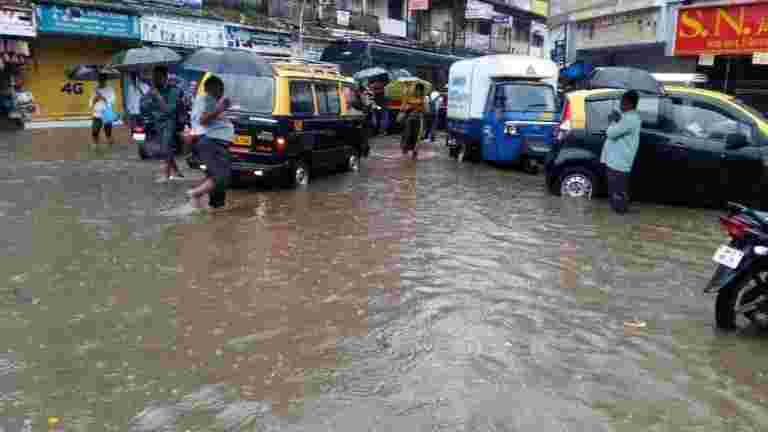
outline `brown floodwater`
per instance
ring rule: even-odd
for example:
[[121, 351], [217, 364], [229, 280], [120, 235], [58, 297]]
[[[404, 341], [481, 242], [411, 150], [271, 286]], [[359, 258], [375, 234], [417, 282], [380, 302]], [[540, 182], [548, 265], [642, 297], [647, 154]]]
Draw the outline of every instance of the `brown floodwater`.
[[[0, 223], [3, 258], [0, 273], [0, 429], [16, 432], [28, 421], [33, 430], [45, 430], [50, 417], [67, 431], [439, 430], [460, 431], [637, 431], [764, 430], [768, 425], [768, 345], [763, 336], [722, 334], [713, 329], [712, 299], [701, 292], [713, 269], [711, 255], [724, 238], [713, 211], [637, 203], [634, 212], [623, 217], [612, 214], [604, 201], [574, 202], [546, 195], [541, 177], [479, 164], [456, 165], [437, 144], [417, 162], [400, 159], [394, 140], [378, 139], [359, 173], [318, 175], [307, 190], [293, 191], [256, 184], [231, 191], [229, 210], [198, 215], [183, 212], [183, 192], [196, 180], [156, 184], [157, 163], [139, 161], [130, 145], [93, 148], [72, 136], [40, 131], [33, 138], [0, 136]], [[644, 320], [645, 328], [627, 327], [626, 320]]]

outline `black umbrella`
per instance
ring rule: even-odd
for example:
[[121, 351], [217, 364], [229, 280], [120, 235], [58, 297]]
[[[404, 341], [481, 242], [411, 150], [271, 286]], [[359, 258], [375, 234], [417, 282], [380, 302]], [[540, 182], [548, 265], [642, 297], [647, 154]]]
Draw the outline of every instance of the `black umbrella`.
[[158, 66], [168, 66], [179, 62], [183, 59], [177, 53], [169, 48], [163, 47], [142, 47], [140, 48], [132, 48], [115, 54], [112, 59], [112, 67], [119, 70], [128, 71], [137, 71]]
[[189, 56], [180, 66], [184, 69], [215, 74], [228, 74], [258, 76], [271, 76], [273, 71], [270, 65], [265, 59], [254, 53], [242, 50], [202, 48], [198, 50]]
[[594, 89], [597, 88], [611, 88], [631, 90], [656, 95], [660, 95], [664, 93], [663, 85], [656, 80], [650, 73], [640, 69], [625, 67], [601, 67], [595, 69], [589, 80], [589, 86]]
[[96, 65], [77, 65], [67, 73], [67, 78], [74, 81], [97, 81], [102, 74], [109, 80], [119, 79], [121, 77], [121, 73], [117, 70], [108, 66]]
[[411, 73], [404, 69], [397, 69], [389, 70], [379, 67], [372, 67], [370, 68], [364, 69], [354, 74], [353, 78], [359, 82], [364, 82], [373, 81], [377, 78], [387, 81], [395, 80], [401, 78], [414, 77]]
[[354, 74], [353, 78], [357, 81], [367, 81], [377, 77], [383, 77], [388, 78], [389, 73], [386, 69], [379, 67], [375, 67], [371, 68], [365, 69]]

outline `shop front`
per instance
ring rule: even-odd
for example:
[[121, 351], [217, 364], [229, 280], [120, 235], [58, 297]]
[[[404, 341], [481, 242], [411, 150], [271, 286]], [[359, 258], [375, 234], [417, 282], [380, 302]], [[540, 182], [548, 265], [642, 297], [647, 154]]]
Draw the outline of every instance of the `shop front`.
[[736, 96], [762, 112], [768, 112], [768, 71], [768, 2], [756, 2], [754, 3], [702, 5], [686, 6], [680, 8], [676, 25], [674, 55], [682, 58], [686, 58], [698, 63], [698, 72], [707, 75], [710, 87]]
[[290, 32], [267, 31], [250, 27], [229, 24], [225, 26], [227, 46], [232, 48], [248, 50], [258, 54], [265, 55], [288, 56], [292, 55], [292, 38]]
[[31, 61], [32, 52], [29, 43], [37, 36], [34, 8], [13, 4], [0, 4], [0, 128], [5, 129], [9, 127], [15, 128], [24, 125], [25, 118], [32, 113], [34, 106], [32, 102], [31, 94], [27, 89], [23, 78], [25, 70]]
[[603, 11], [595, 10], [575, 15], [580, 19], [572, 25], [574, 43], [576, 51], [576, 60], [594, 66], [631, 66], [658, 73], [685, 72], [695, 72], [695, 63], [666, 55], [666, 43], [663, 36], [660, 8], [646, 8], [607, 15], [593, 16], [597, 14], [614, 12], [610, 10]]
[[[34, 60], [25, 73], [25, 80], [36, 101], [38, 108], [33, 120], [46, 121], [71, 120], [83, 120], [91, 117], [90, 99], [97, 83], [87, 81], [83, 82], [73, 81], [68, 78], [68, 72], [75, 66], [80, 64], [97, 65], [108, 64], [115, 53], [123, 49], [138, 45], [140, 38], [139, 17], [103, 9], [41, 4], [37, 7], [36, 16], [39, 36], [33, 46]], [[118, 98], [116, 109], [122, 106], [120, 82], [114, 81], [109, 83], [114, 87]]]

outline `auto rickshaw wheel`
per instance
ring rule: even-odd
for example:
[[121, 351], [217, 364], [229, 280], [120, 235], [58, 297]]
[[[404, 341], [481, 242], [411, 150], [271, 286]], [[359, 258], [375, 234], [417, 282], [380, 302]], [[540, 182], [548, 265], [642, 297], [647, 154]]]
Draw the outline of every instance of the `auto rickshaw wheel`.
[[456, 152], [456, 158], [459, 163], [463, 163], [467, 158], [467, 144], [463, 143], [461, 143], [457, 149]]
[[524, 158], [522, 161], [522, 165], [524, 172], [525, 172], [532, 175], [536, 175], [538, 174], [540, 170], [538, 164], [533, 160], [529, 158]]
[[305, 188], [309, 183], [310, 172], [309, 165], [304, 160], [298, 159], [292, 162], [289, 169], [287, 180], [291, 188]]
[[345, 170], [351, 172], [355, 172], [359, 171], [360, 167], [360, 151], [354, 150], [348, 154], [345, 164]]

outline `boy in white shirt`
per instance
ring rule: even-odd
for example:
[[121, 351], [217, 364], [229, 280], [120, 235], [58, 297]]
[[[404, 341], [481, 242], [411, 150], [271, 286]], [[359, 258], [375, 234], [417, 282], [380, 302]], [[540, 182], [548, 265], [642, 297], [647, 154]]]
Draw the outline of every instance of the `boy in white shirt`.
[[98, 144], [102, 127], [110, 145], [114, 144], [112, 136], [112, 124], [103, 122], [103, 114], [109, 105], [113, 110], [116, 99], [116, 95], [114, 89], [107, 85], [107, 76], [102, 74], [99, 77], [98, 85], [93, 96], [91, 97], [90, 104], [93, 114], [92, 136], [94, 144]]

